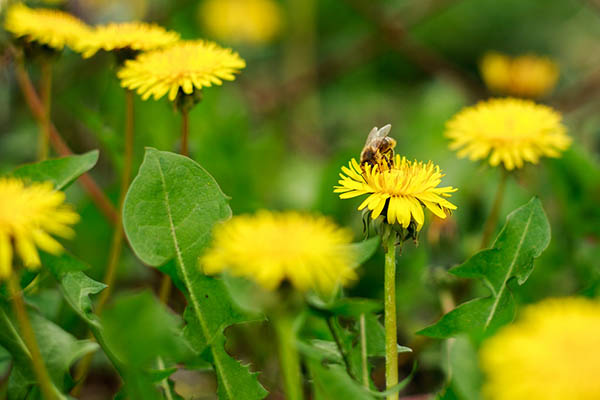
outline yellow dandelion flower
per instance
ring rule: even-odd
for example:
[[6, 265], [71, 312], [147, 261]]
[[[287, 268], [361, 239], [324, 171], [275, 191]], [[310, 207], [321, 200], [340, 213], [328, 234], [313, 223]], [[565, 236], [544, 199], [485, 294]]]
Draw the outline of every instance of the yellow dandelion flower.
[[282, 14], [279, 4], [272, 0], [209, 0], [202, 3], [199, 8], [199, 16], [208, 33], [220, 40], [228, 42], [235, 42], [257, 44], [268, 42], [272, 40], [279, 34], [282, 24]]
[[164, 49], [141, 54], [135, 60], [128, 60], [118, 74], [122, 87], [136, 91], [145, 100], [152, 96], [156, 101], [168, 93], [169, 100], [174, 101], [180, 89], [186, 94], [192, 94], [194, 90], [212, 86], [212, 84], [221, 85], [223, 80], [235, 80], [235, 74], [245, 67], [245, 61], [235, 52], [227, 48], [223, 48], [212, 42], [198, 40], [196, 41], [183, 41]]
[[483, 392], [485, 398], [489, 400], [529, 400], [533, 399], [556, 400], [595, 400], [600, 398], [600, 302], [583, 298], [564, 298], [560, 299], [549, 299], [525, 309], [521, 318], [515, 323], [504, 328], [483, 344], [480, 355], [481, 365], [486, 377]]
[[331, 293], [339, 284], [344, 285], [357, 278], [353, 269], [356, 255], [348, 248], [352, 238], [351, 232], [338, 226], [326, 217], [307, 215], [295, 212], [278, 213], [266, 211], [262, 211], [254, 215], [237, 216], [226, 222], [215, 227], [213, 243], [200, 260], [205, 273], [214, 274], [227, 270], [233, 275], [247, 278], [256, 282], [268, 290], [276, 289], [284, 281], [289, 281], [295, 288], [304, 291], [312, 288]]
[[451, 139], [450, 149], [459, 150], [458, 156], [462, 158], [467, 156], [472, 160], [484, 159], [489, 156], [489, 162], [491, 166], [497, 166], [502, 162], [507, 170], [523, 167], [524, 162], [538, 163], [539, 159], [544, 156], [551, 157], [559, 157], [561, 152], [569, 147], [571, 140], [567, 135], [565, 126], [561, 122], [561, 114], [547, 106], [537, 104], [532, 101], [512, 98], [492, 99], [464, 109], [454, 116], [446, 125], [446, 136]]
[[134, 51], [148, 51], [164, 47], [173, 44], [179, 40], [179, 34], [172, 31], [168, 31], [159, 25], [141, 22], [127, 22], [123, 23], [112, 23], [96, 26], [89, 34], [84, 36], [79, 42], [76, 50], [82, 53], [83, 58], [88, 58], [92, 56], [100, 50], [111, 51], [129, 50]]
[[371, 212], [371, 216], [373, 220], [383, 214], [386, 218], [389, 225], [397, 223], [407, 229], [413, 220], [416, 224], [417, 231], [422, 228], [424, 221], [424, 206], [439, 218], [446, 218], [450, 211], [457, 209], [455, 205], [445, 199], [458, 189], [450, 187], [437, 187], [441, 182], [443, 175], [439, 167], [432, 163], [412, 162], [403, 157], [396, 155], [388, 167], [384, 165], [374, 165], [366, 164], [362, 166], [354, 159], [350, 161], [348, 167], [343, 166], [340, 175], [339, 186], [335, 186], [334, 192], [339, 193], [342, 200], [368, 194], [370, 195], [359, 205], [358, 210], [363, 210], [366, 206]]
[[487, 87], [492, 91], [497, 93], [522, 97], [529, 97], [534, 98], [541, 97], [551, 91], [556, 84], [559, 74], [559, 68], [553, 61], [546, 57], [541, 57], [533, 55], [525, 55], [513, 58], [500, 53], [492, 52], [486, 54], [481, 61], [480, 68], [483, 79]]
[[40, 267], [40, 259], [36, 247], [53, 254], [58, 254], [63, 248], [50, 234], [66, 238], [72, 237], [75, 233], [69, 226], [80, 220], [78, 214], [68, 205], [64, 204], [65, 198], [64, 193], [53, 189], [52, 183], [33, 183], [27, 186], [21, 179], [9, 178], [0, 178], [0, 279], [10, 276], [13, 257], [13, 246], [25, 266], [32, 269]]
[[16, 37], [25, 39], [30, 42], [36, 42], [42, 45], [45, 45], [57, 50], [62, 50], [65, 45], [72, 47], [76, 44], [81, 37], [87, 35], [90, 29], [87, 25], [75, 17], [69, 14], [60, 11], [47, 9], [33, 9], [26, 6], [22, 3], [15, 3], [7, 11], [4, 27]]

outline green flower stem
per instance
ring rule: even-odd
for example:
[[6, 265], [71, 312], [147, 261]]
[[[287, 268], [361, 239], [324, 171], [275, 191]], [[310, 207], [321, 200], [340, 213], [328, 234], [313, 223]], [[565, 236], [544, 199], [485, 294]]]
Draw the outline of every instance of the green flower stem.
[[508, 176], [508, 172], [505, 168], [501, 168], [501, 176], [496, 194], [492, 208], [484, 226], [484, 229], [480, 249], [488, 247], [491, 238], [496, 228], [501, 207], [504, 195], [507, 180]]
[[[394, 386], [398, 383], [398, 358], [397, 335], [396, 304], [396, 295], [395, 291], [396, 285], [395, 281], [396, 273], [396, 248], [395, 243], [396, 239], [396, 235], [390, 234], [385, 244], [385, 267], [384, 290], [384, 308], [385, 316], [384, 320], [385, 332], [386, 370], [386, 388], [388, 389]], [[398, 400], [398, 393], [387, 395], [386, 400]]]
[[303, 400], [303, 393], [301, 381], [300, 364], [299, 356], [297, 351], [296, 342], [296, 337], [293, 325], [293, 319], [288, 315], [279, 315], [273, 319], [273, 322], [278, 342], [278, 349], [281, 367], [283, 374], [286, 397], [287, 400]]
[[52, 61], [45, 58], [41, 64], [41, 73], [40, 92], [43, 109], [43, 120], [40, 125], [39, 143], [38, 154], [38, 159], [41, 161], [49, 157], [50, 127], [51, 121], [50, 117], [51, 103], [52, 75]]
[[127, 191], [129, 187], [131, 176], [133, 157], [134, 135], [134, 92], [130, 90], [125, 90], [126, 104], [125, 146], [124, 153], [124, 162], [122, 171], [119, 201], [117, 219], [110, 249], [108, 265], [105, 273], [104, 282], [107, 287], [101, 294], [95, 311], [97, 315], [101, 314], [106, 303], [112, 292], [115, 280], [117, 267], [120, 259], [124, 235], [122, 218], [123, 206]]
[[367, 352], [366, 329], [366, 325], [365, 314], [361, 314], [359, 319], [360, 331], [361, 358], [362, 377], [363, 385], [368, 388], [370, 387], [369, 378], [368, 363]]
[[182, 107], [181, 110], [182, 117], [181, 134], [182, 132], [181, 139], [181, 154], [185, 156], [189, 156], [189, 109], [186, 107]]
[[59, 398], [59, 397], [47, 371], [32, 327], [28, 317], [20, 285], [19, 279], [14, 272], [9, 278], [7, 282], [7, 286], [12, 302], [13, 308], [17, 318], [22, 337], [30, 353], [33, 369], [39, 384], [44, 400], [54, 400]]

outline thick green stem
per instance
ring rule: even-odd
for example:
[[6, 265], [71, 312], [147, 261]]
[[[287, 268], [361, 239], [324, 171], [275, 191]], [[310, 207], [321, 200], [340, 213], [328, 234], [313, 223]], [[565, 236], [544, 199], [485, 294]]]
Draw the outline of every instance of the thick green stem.
[[369, 380], [368, 359], [367, 348], [366, 329], [366, 325], [365, 314], [361, 314], [359, 319], [360, 331], [361, 358], [362, 377], [363, 385], [368, 388], [370, 387]]
[[493, 205], [490, 213], [485, 223], [484, 228], [480, 249], [486, 248], [488, 245], [497, 225], [499, 215], [503, 199], [507, 180], [508, 176], [508, 171], [501, 167], [501, 175]]
[[301, 380], [300, 363], [296, 345], [296, 337], [293, 325], [293, 319], [287, 315], [278, 315], [273, 321], [274, 327], [278, 342], [278, 349], [280, 362], [284, 380], [286, 400], [303, 400], [303, 393]]
[[17, 318], [22, 337], [30, 353], [33, 368], [43, 396], [44, 400], [54, 400], [59, 398], [55, 388], [46, 369], [33, 329], [28, 317], [18, 277], [13, 273], [9, 278], [7, 282], [7, 286], [12, 302], [13, 308]]
[[[396, 285], [396, 248], [395, 244], [396, 238], [395, 234], [390, 234], [385, 244], [386, 253], [385, 258], [384, 299], [384, 308], [385, 316], [384, 320], [385, 332], [386, 368], [386, 388], [388, 389], [394, 386], [398, 383], [398, 358], [397, 335], [396, 304], [396, 295], [395, 291]], [[398, 400], [398, 392], [387, 396], [386, 400]]]
[[38, 156], [39, 161], [45, 160], [48, 156], [49, 152], [50, 132], [50, 127], [51, 121], [50, 117], [51, 103], [52, 79], [52, 61], [48, 59], [44, 59], [41, 64], [41, 73], [40, 92], [43, 108], [43, 120], [40, 125]]

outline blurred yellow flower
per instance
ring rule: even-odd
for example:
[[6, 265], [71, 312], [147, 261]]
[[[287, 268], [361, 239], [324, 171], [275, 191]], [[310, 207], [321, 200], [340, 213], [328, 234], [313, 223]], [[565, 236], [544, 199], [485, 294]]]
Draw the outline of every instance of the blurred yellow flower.
[[59, 254], [63, 248], [50, 234], [68, 238], [74, 236], [74, 231], [68, 226], [78, 222], [80, 216], [68, 205], [64, 204], [65, 196], [63, 192], [54, 190], [51, 183], [33, 183], [27, 186], [21, 179], [9, 178], [0, 178], [0, 278], [5, 279], [11, 274], [13, 258], [13, 246], [25, 266], [32, 269], [39, 267], [41, 263], [36, 247], [53, 254]]
[[330, 293], [340, 284], [344, 285], [357, 278], [353, 269], [356, 255], [350, 250], [352, 235], [350, 231], [339, 227], [328, 218], [292, 212], [277, 213], [266, 211], [261, 211], [254, 215], [237, 216], [226, 222], [215, 227], [213, 243], [199, 261], [205, 273], [212, 275], [226, 270], [233, 275], [247, 278], [256, 282], [267, 289], [274, 290], [284, 281], [288, 281], [297, 289], [303, 291], [313, 288]]
[[484, 399], [493, 400], [576, 400], [600, 400], [600, 302], [582, 298], [564, 298], [562, 299], [549, 299], [525, 309], [519, 321], [504, 328], [497, 334], [483, 344], [480, 355], [481, 365], [487, 379], [483, 388]]
[[537, 104], [532, 101], [512, 98], [492, 99], [464, 109], [454, 116], [446, 125], [446, 136], [451, 139], [450, 149], [458, 150], [458, 156], [462, 158], [467, 156], [472, 160], [484, 159], [489, 156], [489, 162], [491, 166], [496, 166], [502, 163], [507, 170], [523, 167], [525, 161], [537, 164], [541, 156], [554, 157], [559, 157], [561, 152], [569, 147], [571, 139], [566, 133], [566, 128], [561, 122], [561, 114], [547, 106]]
[[65, 45], [74, 47], [81, 37], [87, 35], [90, 29], [87, 25], [72, 15], [59, 11], [48, 9], [32, 9], [19, 2], [9, 7], [4, 24], [5, 29], [10, 32], [16, 37], [21, 38], [21, 37], [30, 42], [36, 42], [42, 45], [45, 45], [57, 50], [62, 50]]
[[141, 54], [135, 60], [128, 60], [118, 74], [122, 87], [136, 91], [145, 100], [152, 96], [156, 101], [168, 93], [169, 100], [174, 101], [180, 89], [186, 94], [192, 94], [194, 90], [212, 86], [212, 84], [221, 85], [223, 80], [235, 80], [235, 74], [245, 67], [245, 61], [235, 52], [227, 48], [223, 48], [212, 42], [198, 40], [194, 41], [183, 41], [164, 49]]
[[488, 88], [492, 91], [497, 93], [522, 97], [529, 97], [533, 98], [542, 97], [553, 89], [558, 79], [559, 73], [559, 69], [556, 63], [546, 57], [541, 57], [533, 55], [524, 55], [513, 58], [507, 55], [495, 52], [490, 52], [485, 55], [481, 61], [480, 68], [483, 79]]
[[81, 38], [76, 49], [77, 51], [81, 52], [84, 58], [88, 58], [92, 56], [97, 52], [101, 50], [108, 51], [118, 51], [122, 50], [139, 51], [148, 51], [171, 45], [179, 40], [179, 34], [172, 31], [168, 31], [159, 25], [141, 22], [125, 22], [123, 23], [112, 23], [97, 26], [87, 35]]
[[204, 26], [209, 34], [222, 41], [257, 44], [268, 42], [274, 39], [280, 32], [283, 18], [279, 4], [272, 0], [207, 0], [200, 4], [199, 11], [199, 16]]
[[389, 225], [397, 223], [404, 228], [408, 228], [411, 222], [415, 222], [417, 231], [422, 228], [424, 221], [424, 206], [441, 219], [446, 218], [449, 213], [457, 207], [445, 199], [458, 189], [449, 186], [445, 187], [437, 187], [441, 182], [443, 175], [439, 167], [430, 162], [426, 163], [416, 161], [412, 162], [403, 157], [396, 155], [391, 161], [390, 165], [375, 165], [365, 164], [361, 166], [354, 158], [350, 161], [348, 167], [342, 167], [343, 174], [340, 174], [339, 186], [335, 186], [334, 193], [340, 193], [340, 199], [346, 199], [368, 194], [370, 195], [359, 205], [358, 210], [363, 210], [366, 206], [371, 212], [371, 218], [375, 219], [381, 215], [385, 216]]

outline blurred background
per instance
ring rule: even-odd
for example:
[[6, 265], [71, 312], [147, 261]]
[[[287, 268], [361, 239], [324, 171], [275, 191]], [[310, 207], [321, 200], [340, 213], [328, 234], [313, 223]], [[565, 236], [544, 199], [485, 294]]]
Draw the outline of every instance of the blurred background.
[[[341, 166], [359, 155], [370, 128], [391, 123], [397, 152], [411, 159], [432, 160], [446, 172], [443, 183], [460, 189], [452, 198], [458, 209], [448, 222], [428, 221], [417, 244], [405, 243], [398, 265], [398, 292], [400, 342], [416, 350], [404, 362], [407, 375], [416, 357], [420, 366], [405, 396], [434, 394], [445, 382], [442, 344], [421, 339], [413, 333], [435, 321], [443, 313], [439, 290], [457, 284], [444, 272], [476, 252], [484, 222], [495, 194], [500, 172], [483, 164], [457, 159], [443, 134], [445, 122], [463, 107], [489, 97], [478, 70], [482, 55], [491, 50], [514, 55], [532, 53], [547, 56], [557, 63], [561, 72], [555, 89], [541, 100], [560, 111], [575, 143], [560, 159], [544, 159], [540, 165], [522, 168], [510, 179], [500, 219], [535, 195], [540, 196], [552, 226], [552, 243], [537, 261], [535, 270], [526, 285], [512, 288], [521, 304], [551, 296], [600, 293], [600, 208], [600, 170], [598, 160], [600, 145], [600, 6], [599, 0], [396, 0], [380, 1], [358, 0], [176, 0], [66, 0], [29, 3], [68, 10], [90, 24], [136, 20], [152, 21], [181, 33], [183, 39], [207, 38], [238, 51], [248, 66], [234, 82], [203, 90], [203, 101], [190, 112], [190, 156], [210, 172], [229, 196], [234, 214], [250, 213], [263, 208], [279, 210], [296, 209], [322, 213], [353, 229], [357, 241], [364, 237], [361, 215], [355, 210], [361, 200], [342, 201], [332, 192]], [[116, 203], [123, 145], [124, 93], [116, 76], [116, 64], [111, 54], [100, 53], [87, 61], [68, 49], [55, 63], [52, 120], [76, 154], [100, 148], [100, 163], [91, 173]], [[38, 127], [21, 95], [6, 46], [8, 35], [2, 30], [0, 51], [0, 174], [36, 159]], [[135, 172], [140, 165], [145, 146], [174, 151], [179, 148], [180, 117], [167, 99], [142, 101], [135, 96]], [[70, 250], [91, 264], [91, 277], [102, 280], [111, 234], [110, 226], [78, 184], [67, 191], [86, 223], [80, 223]], [[262, 323], [229, 328], [230, 351], [263, 372], [260, 379], [267, 388], [277, 387], [277, 364], [268, 351], [271, 345], [268, 332]], [[160, 275], [139, 263], [129, 249], [124, 250], [117, 286], [122, 290], [158, 285]], [[352, 296], [382, 299], [383, 255], [381, 251], [360, 269], [361, 280], [348, 292]], [[116, 381], [100, 354], [83, 399], [105, 399]], [[86, 327], [49, 292], [43, 306], [71, 331], [85, 336]], [[178, 376], [179, 393], [203, 390], [210, 394], [213, 376], [181, 372]], [[484, 288], [474, 285], [458, 302], [488, 293]], [[32, 80], [37, 83], [40, 71], [30, 65]], [[383, 383], [383, 361], [374, 374]], [[172, 307], [180, 310], [182, 299], [174, 298]], [[268, 399], [283, 398], [275, 389]]]

